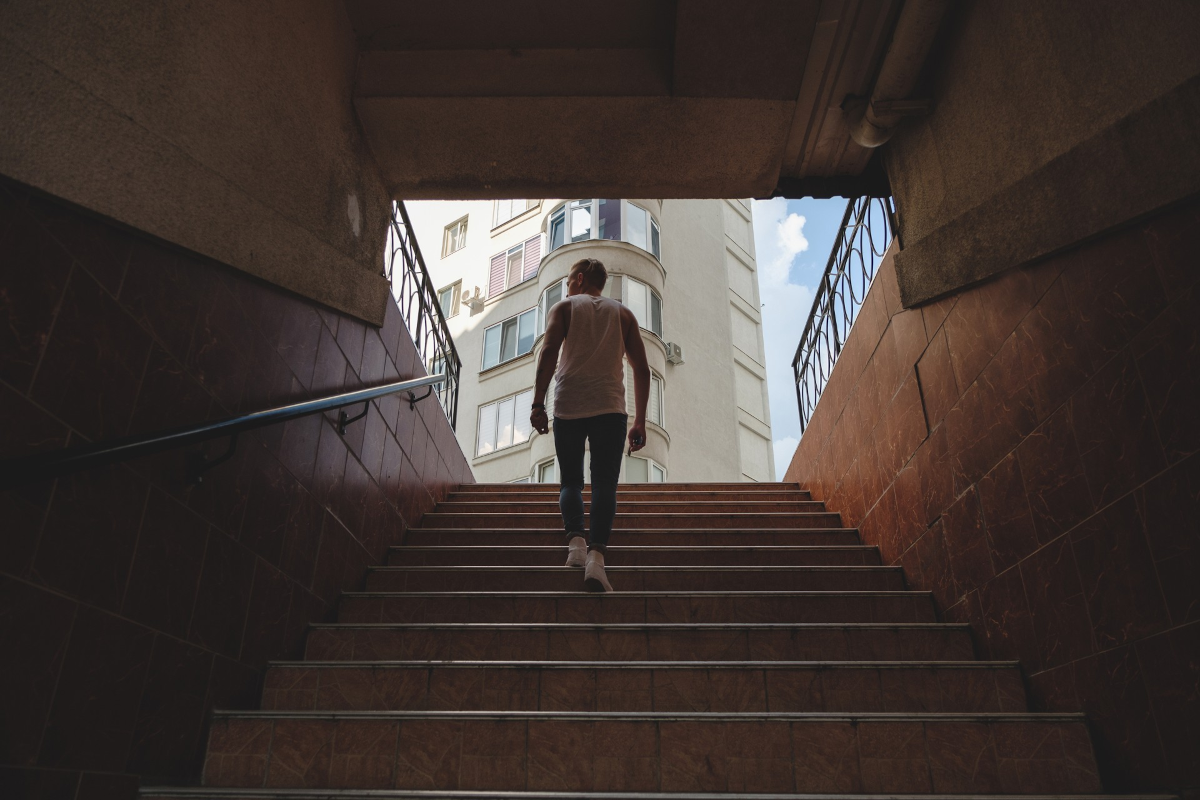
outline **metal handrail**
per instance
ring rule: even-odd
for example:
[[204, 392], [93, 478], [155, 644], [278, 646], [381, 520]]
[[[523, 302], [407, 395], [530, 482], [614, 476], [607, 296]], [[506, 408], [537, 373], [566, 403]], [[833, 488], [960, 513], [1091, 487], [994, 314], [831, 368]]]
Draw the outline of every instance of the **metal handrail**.
[[[438, 374], [320, 398], [211, 422], [187, 426], [163, 432], [126, 437], [121, 439], [0, 461], [0, 490], [7, 488], [145, 456], [226, 436], [231, 436], [231, 446], [226, 454], [214, 460], [207, 460], [195, 453], [189, 468], [192, 480], [199, 482], [201, 473], [232, 456], [238, 433], [370, 401], [381, 397], [408, 391], [410, 407], [431, 394], [434, 386], [445, 382], [446, 375]], [[345, 434], [345, 426], [364, 416], [365, 412], [351, 419], [342, 412], [339, 416], [339, 433]], [[418, 398], [411, 390], [429, 386], [431, 390]]]
[[895, 233], [894, 210], [890, 198], [859, 197], [849, 201], [834, 245], [815, 295], [812, 308], [792, 362], [802, 433], [810, 420], [874, 278], [877, 268]]
[[404, 321], [424, 368], [429, 372], [444, 372], [447, 379], [437, 394], [452, 428], [456, 428], [461, 361], [459, 357], [427, 269], [410, 220], [403, 202], [395, 202], [389, 233], [388, 252], [382, 273], [388, 280]]

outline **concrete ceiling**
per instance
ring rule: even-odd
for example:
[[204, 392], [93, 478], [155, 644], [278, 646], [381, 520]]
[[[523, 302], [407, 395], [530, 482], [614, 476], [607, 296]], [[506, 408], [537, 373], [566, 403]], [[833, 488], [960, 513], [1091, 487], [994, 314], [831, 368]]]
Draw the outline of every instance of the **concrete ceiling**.
[[878, 190], [882, 172], [869, 151], [851, 142], [839, 105], [847, 94], [868, 94], [900, 5], [899, 0], [608, 0], [602, 3], [474, 0], [347, 0], [346, 7], [360, 48], [354, 106], [385, 177], [396, 196], [404, 198], [471, 198], [586, 195], [668, 197], [743, 197], [860, 194]]

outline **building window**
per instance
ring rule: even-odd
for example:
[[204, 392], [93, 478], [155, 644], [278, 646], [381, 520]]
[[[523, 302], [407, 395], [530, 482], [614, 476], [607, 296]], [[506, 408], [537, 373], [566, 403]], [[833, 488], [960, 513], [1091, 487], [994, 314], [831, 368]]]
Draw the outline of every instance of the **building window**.
[[651, 459], [626, 456], [626, 483], [665, 483], [665, 470]]
[[[663, 382], [661, 377], [651, 370], [650, 377], [650, 389], [648, 398], [646, 420], [665, 428], [663, 411], [664, 407]], [[625, 383], [627, 410], [628, 417], [632, 418], [636, 416], [636, 398], [632, 369], [627, 360], [625, 366]]]
[[531, 482], [529, 475], [524, 477], [518, 478], [511, 481], [511, 483], [518, 484], [527, 484]]
[[526, 442], [533, 431], [529, 421], [533, 390], [529, 390], [480, 407], [477, 431], [477, 442], [476, 455], [481, 456]]
[[444, 258], [453, 253], [463, 248], [466, 242], [467, 226], [468, 218], [464, 217], [459, 220], [449, 225], [445, 229], [442, 256]]
[[540, 300], [537, 330], [538, 335], [544, 333], [549, 313], [552, 308], [566, 297], [566, 278], [552, 285], [544, 291]]
[[554, 483], [558, 482], [556, 461], [550, 460], [538, 464], [535, 469], [535, 483]]
[[483, 369], [485, 370], [529, 353], [533, 347], [538, 310], [536, 307], [484, 329]]
[[489, 298], [497, 296], [505, 290], [536, 276], [540, 262], [542, 249], [541, 236], [537, 235], [505, 251], [495, 254], [491, 260], [489, 275]]
[[444, 317], [449, 318], [457, 315], [459, 311], [460, 300], [461, 280], [450, 286], [444, 288], [438, 292], [438, 300]]
[[523, 214], [527, 211], [537, 206], [539, 201], [530, 199], [513, 199], [509, 200], [496, 200], [494, 209], [493, 228], [497, 227]]
[[642, 328], [654, 332], [659, 338], [663, 338], [662, 311], [662, 302], [660, 296], [644, 283], [628, 277], [624, 276], [622, 281], [621, 300], [631, 311]]
[[627, 201], [599, 199], [573, 200], [555, 210], [550, 216], [548, 226], [550, 252], [565, 244], [592, 239], [620, 240], [633, 244], [661, 259], [661, 237], [658, 223], [646, 209]]

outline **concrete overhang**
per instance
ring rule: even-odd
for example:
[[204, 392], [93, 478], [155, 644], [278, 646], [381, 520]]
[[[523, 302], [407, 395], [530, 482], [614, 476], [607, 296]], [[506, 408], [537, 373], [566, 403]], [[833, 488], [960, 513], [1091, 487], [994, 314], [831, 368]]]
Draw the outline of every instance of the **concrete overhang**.
[[347, 0], [346, 7], [360, 48], [354, 106], [390, 190], [402, 198], [475, 198], [561, 196], [733, 197], [859, 195], [886, 192], [886, 179], [872, 151], [853, 143], [841, 104], [846, 95], [868, 95], [902, 2], [898, 0], [610, 0], [600, 5], [556, 2], [497, 3], [492, 0]]

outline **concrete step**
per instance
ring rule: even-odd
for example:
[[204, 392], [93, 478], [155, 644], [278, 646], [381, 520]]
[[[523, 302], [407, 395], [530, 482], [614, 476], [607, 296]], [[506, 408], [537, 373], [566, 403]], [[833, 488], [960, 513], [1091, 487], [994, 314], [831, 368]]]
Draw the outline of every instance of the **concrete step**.
[[[661, 513], [625, 512], [619, 509], [613, 526], [617, 529], [692, 529], [699, 530], [716, 528], [745, 530], [789, 528], [836, 528], [841, 526], [840, 515], [832, 512], [818, 513], [803, 512], [787, 513], [685, 513], [681, 512]], [[489, 511], [445, 513], [435, 511], [427, 513], [422, 517], [419, 527], [427, 529], [461, 528], [483, 530], [522, 528], [562, 529], [562, 515], [556, 510], [539, 513], [520, 513], [500, 514]]]
[[389, 660], [706, 661], [971, 661], [975, 654], [969, 626], [942, 624], [755, 623], [674, 625], [666, 624], [610, 624], [606, 625], [538, 624], [454, 624], [338, 623], [311, 626], [307, 639], [305, 659], [322, 661]]
[[[647, 502], [672, 501], [727, 501], [751, 498], [753, 502], [777, 500], [786, 501], [803, 501], [812, 499], [810, 492], [794, 489], [756, 491], [751, 494], [743, 491], [681, 490], [672, 491], [655, 489], [636, 491], [629, 491], [623, 486], [618, 489], [618, 502], [623, 504], [626, 500]], [[558, 485], [538, 485], [528, 488], [518, 488], [507, 491], [481, 492], [468, 489], [451, 491], [445, 500], [459, 502], [491, 502], [509, 500], [530, 502], [535, 501], [547, 501], [557, 504], [559, 497]], [[591, 490], [585, 486], [583, 493], [585, 501], [590, 500]]]
[[[618, 504], [618, 514], [620, 518], [632, 515], [652, 515], [686, 513], [720, 514], [743, 513], [826, 513], [824, 503], [806, 500], [767, 500], [749, 499], [716, 501], [708, 500], [679, 500], [646, 502], [639, 499], [622, 498]], [[514, 499], [478, 501], [445, 500], [437, 504], [435, 512], [446, 514], [469, 513], [483, 513], [504, 515], [515, 514], [560, 514], [558, 499]], [[585, 502], [585, 511], [590, 511], [590, 502]]]
[[[634, 544], [641, 546], [841, 546], [862, 545], [857, 530], [845, 528], [713, 529], [657, 529], [622, 527], [612, 533], [613, 545]], [[403, 543], [409, 546], [457, 546], [470, 545], [529, 546], [566, 545], [560, 519], [557, 525], [534, 528], [412, 528], [405, 533]]]
[[[607, 563], [623, 566], [879, 566], [882, 562], [877, 548], [864, 546], [814, 547], [806, 546], [740, 546], [712, 547], [686, 546], [671, 547], [617, 546], [608, 547]], [[492, 546], [482, 545], [451, 547], [400, 546], [389, 548], [387, 563], [393, 566], [563, 566], [568, 549], [565, 544], [536, 546]]]
[[335, 661], [272, 664], [265, 678], [262, 709], [290, 711], [497, 711], [785, 713], [832, 712], [1024, 712], [1028, 710], [1020, 673], [1016, 663], [960, 662], [680, 662], [442, 662], [389, 660], [349, 664]]
[[345, 623], [557, 623], [722, 623], [763, 622], [796, 623], [908, 623], [937, 621], [930, 592], [791, 592], [623, 592], [608, 594], [515, 592], [440, 593], [343, 593], [339, 606], [338, 621]]
[[[613, 566], [606, 570], [610, 581], [618, 591], [838, 591], [843, 590], [884, 591], [905, 589], [902, 568], [878, 566], [807, 566], [745, 567]], [[413, 592], [537, 591], [568, 592], [583, 590], [583, 569], [564, 567], [492, 567], [488, 566], [454, 567], [387, 566], [368, 568], [366, 587], [367, 591]]]
[[335, 788], [339, 787], [444, 790], [587, 792], [599, 791], [804, 793], [847, 791], [936, 794], [1011, 793], [1099, 793], [1102, 787], [1082, 714], [785, 714], [473, 712], [217, 712], [211, 726], [203, 778], [206, 786]]

